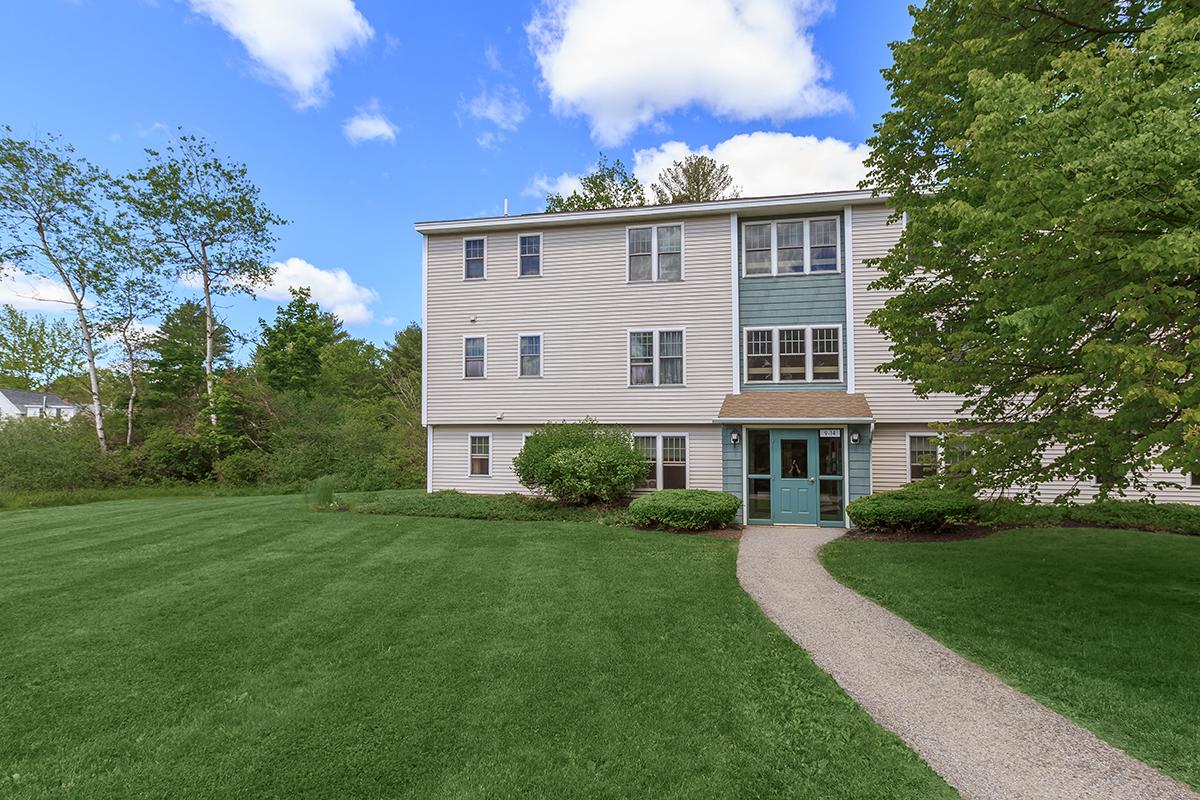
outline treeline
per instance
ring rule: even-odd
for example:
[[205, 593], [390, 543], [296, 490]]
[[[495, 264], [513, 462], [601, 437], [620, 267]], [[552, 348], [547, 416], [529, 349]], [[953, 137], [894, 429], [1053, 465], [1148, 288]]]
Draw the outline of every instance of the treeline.
[[[301, 288], [256, 331], [233, 331], [217, 314], [222, 297], [252, 293], [274, 278], [270, 257], [283, 219], [265, 206], [244, 165], [220, 157], [204, 139], [182, 135], [161, 152], [148, 150], [144, 168], [114, 177], [57, 139], [17, 140], [6, 127], [0, 142], [0, 270], [16, 270], [55, 287], [69, 319], [26, 314], [10, 306], [0, 307], [0, 387], [56, 392], [86, 408], [74, 420], [10, 419], [0, 426], [0, 489], [30, 491], [151, 483], [220, 481], [229, 484], [299, 485], [328, 474], [344, 489], [372, 489], [419, 484], [424, 476], [425, 443], [420, 421], [421, 329], [412, 323], [385, 348], [351, 336]], [[196, 287], [191, 297], [178, 295], [181, 287]]]

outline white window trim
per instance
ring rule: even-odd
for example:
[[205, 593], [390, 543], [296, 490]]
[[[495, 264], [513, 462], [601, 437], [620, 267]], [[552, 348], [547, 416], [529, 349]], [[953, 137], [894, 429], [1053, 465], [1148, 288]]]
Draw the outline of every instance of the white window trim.
[[[518, 379], [539, 379], [543, 377], [544, 373], [545, 348], [544, 343], [544, 336], [542, 332], [523, 332], [517, 334], [517, 375]], [[521, 348], [521, 340], [528, 337], [537, 337], [539, 341], [539, 345], [538, 364], [539, 370], [536, 375], [526, 375], [521, 372], [521, 361], [522, 357]]]
[[[516, 270], [518, 278], [535, 278], [543, 276], [544, 266], [544, 238], [542, 232], [538, 232], [518, 233], [517, 240], [517, 261]], [[520, 246], [521, 238], [527, 238], [529, 237], [537, 237], [539, 243], [538, 254], [538, 271], [536, 274], [524, 275], [521, 271], [521, 250]], [[486, 273], [486, 243], [485, 245], [485, 275]]]
[[[487, 335], [463, 335], [461, 357], [462, 369], [462, 380], [485, 380], [488, 376], [488, 348]], [[469, 339], [482, 339], [484, 344], [483, 367], [483, 375], [478, 377], [466, 375], [466, 341]]]
[[[774, 220], [750, 220], [742, 222], [741, 249], [741, 275], [745, 278], [784, 277], [799, 275], [839, 274], [843, 272], [842, 221], [838, 215], [820, 215], [815, 216]], [[804, 269], [800, 272], [779, 272], [778, 224], [804, 223]], [[837, 270], [813, 270], [811, 255], [811, 223], [817, 221], [828, 221], [833, 220], [836, 226], [835, 237]], [[746, 226], [770, 225], [771, 257], [771, 267], [769, 272], [757, 273], [747, 273], [746, 268]]]
[[[493, 435], [489, 432], [472, 432], [467, 434], [467, 478], [489, 478], [493, 477], [494, 448]], [[484, 474], [473, 473], [472, 468], [471, 440], [474, 438], [486, 438], [488, 441], [488, 472]]]
[[[462, 259], [462, 281], [478, 281], [487, 279], [488, 263], [487, 253], [488, 249], [488, 237], [486, 236], [464, 236], [462, 239], [461, 249]], [[483, 261], [483, 275], [477, 278], [467, 277], [466, 271], [467, 267], [466, 261], [467, 261], [465, 249], [467, 242], [482, 240], [484, 244]]]
[[[625, 336], [626, 356], [625, 369], [627, 388], [687, 388], [687, 327], [680, 327], [646, 328], [632, 328], [626, 329]], [[682, 332], [682, 383], [664, 384], [660, 383], [660, 353], [659, 340], [661, 332]], [[631, 380], [631, 361], [632, 355], [630, 338], [633, 333], [653, 333], [652, 352], [653, 356], [652, 370], [654, 379], [652, 384], [633, 384]]]
[[632, 437], [656, 438], [656, 478], [655, 491], [663, 489], [663, 437], [678, 437], [685, 439], [684, 482], [684, 488], [689, 488], [691, 484], [691, 474], [690, 465], [692, 453], [689, 434], [685, 432], [652, 432], [635, 430], [630, 433]]
[[[801, 384], [832, 385], [844, 382], [846, 373], [845, 336], [844, 326], [840, 324], [814, 324], [810, 325], [753, 326], [743, 328], [741, 348], [743, 364], [742, 373], [743, 384], [749, 386], [772, 384], [792, 385]], [[813, 377], [813, 333], [814, 329], [837, 329], [838, 335], [839, 374], [836, 380], [818, 380]], [[805, 376], [803, 380], [792, 379], [780, 380], [780, 357], [779, 334], [780, 330], [804, 330], [805, 350]], [[749, 333], [755, 331], [770, 331], [772, 344], [772, 381], [749, 381], [749, 360], [748, 347]]]
[[917, 431], [910, 431], [906, 433], [905, 445], [906, 443], [906, 482], [911, 482], [915, 480], [912, 476], [912, 468], [914, 465], [912, 459], [912, 450], [911, 441], [914, 437], [923, 438], [930, 438], [934, 439], [935, 457], [938, 463], [934, 465], [934, 469], [939, 470], [943, 455], [943, 447], [940, 436], [936, 432], [932, 431], [923, 432]]
[[[685, 255], [686, 225], [681, 221], [675, 222], [629, 225], [625, 229], [625, 284], [676, 283], [683, 283], [686, 279], [686, 262]], [[680, 227], [680, 276], [679, 280], [664, 281], [659, 278], [659, 269], [658, 260], [659, 254], [657, 240], [659, 227]], [[647, 229], [652, 230], [651, 250], [652, 266], [652, 278], [648, 280], [632, 280], [630, 276], [630, 265], [629, 232], [635, 229]]]

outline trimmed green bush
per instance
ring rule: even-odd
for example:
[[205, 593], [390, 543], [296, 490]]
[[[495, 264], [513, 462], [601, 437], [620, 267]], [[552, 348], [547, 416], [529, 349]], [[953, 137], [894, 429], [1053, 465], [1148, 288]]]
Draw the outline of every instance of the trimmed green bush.
[[268, 467], [268, 457], [260, 451], [247, 450], [234, 453], [217, 460], [214, 465], [214, 471], [218, 479], [222, 483], [233, 485], [247, 485], [260, 483], [265, 480]]
[[879, 493], [856, 499], [847, 505], [846, 512], [855, 526], [867, 533], [938, 534], [975, 521], [980, 502], [971, 495], [946, 489], [927, 487], [911, 487], [895, 491]]
[[409, 491], [386, 492], [361, 502], [354, 502], [353, 507], [354, 512], [370, 514], [492, 520], [594, 522], [601, 521], [605, 512], [598, 508], [563, 505], [546, 498], [531, 497], [515, 493], [496, 495], [463, 493], [455, 490], [445, 490], [432, 493]]
[[562, 503], [583, 504], [594, 502], [614, 503], [624, 497], [646, 477], [645, 457], [634, 447], [630, 433], [622, 427], [601, 425], [592, 419], [577, 423], [556, 423], [547, 425], [529, 435], [521, 451], [513, 461], [513, 469], [523, 485], [533, 490], [546, 492]]
[[1200, 535], [1200, 507], [1177, 503], [1151, 503], [1142, 501], [1109, 500], [1076, 505], [1028, 505], [1009, 500], [995, 500], [981, 503], [977, 516], [978, 524], [990, 527], [1040, 527], [1070, 524], [1112, 528], [1123, 528]]
[[741, 504], [740, 498], [725, 492], [695, 489], [665, 489], [637, 498], [630, 504], [629, 515], [638, 526], [676, 530], [704, 530], [724, 528], [733, 524]]

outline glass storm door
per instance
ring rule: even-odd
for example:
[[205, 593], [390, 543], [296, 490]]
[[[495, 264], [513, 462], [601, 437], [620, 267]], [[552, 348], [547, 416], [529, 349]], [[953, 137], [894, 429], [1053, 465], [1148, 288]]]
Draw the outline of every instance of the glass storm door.
[[774, 479], [772, 489], [773, 521], [782, 524], [817, 524], [819, 512], [817, 430], [777, 430], [772, 432], [772, 475]]

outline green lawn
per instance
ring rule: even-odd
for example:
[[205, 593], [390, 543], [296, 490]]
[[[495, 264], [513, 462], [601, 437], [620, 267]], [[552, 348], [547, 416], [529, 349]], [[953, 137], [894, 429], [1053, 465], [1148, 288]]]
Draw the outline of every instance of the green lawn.
[[763, 616], [735, 582], [736, 543], [716, 538], [649, 533], [590, 524], [486, 522], [308, 512], [295, 497], [149, 499], [0, 514], [0, 796], [17, 798], [252, 797], [717, 797], [926, 798], [954, 793], [897, 739], [879, 728]]
[[1200, 789], [1200, 537], [1092, 529], [1040, 529], [1003, 532], [975, 540], [923, 543], [837, 540], [822, 550], [823, 562], [838, 579], [904, 617], [944, 643], [1113, 744], [1194, 787]]

